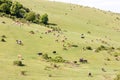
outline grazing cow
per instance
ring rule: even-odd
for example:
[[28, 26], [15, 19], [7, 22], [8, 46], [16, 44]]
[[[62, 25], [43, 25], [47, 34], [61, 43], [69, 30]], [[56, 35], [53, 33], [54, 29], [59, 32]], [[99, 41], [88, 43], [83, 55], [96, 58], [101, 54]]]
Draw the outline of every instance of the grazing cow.
[[56, 52], [57, 51], [53, 51], [54, 55]]
[[82, 57], [79, 61], [79, 62], [84, 63], [88, 63], [88, 61], [83, 59]]
[[7, 42], [6, 41], [4, 38], [0, 40], [3, 42]]
[[17, 44], [22, 45], [23, 45], [23, 42], [20, 40], [16, 40]]
[[41, 53], [37, 53], [39, 56], [43, 54], [44, 53], [39, 52]]
[[26, 75], [26, 71], [21, 71], [21, 75], [25, 76]]
[[50, 33], [53, 31], [51, 30], [46, 31], [49, 33]]
[[79, 62], [83, 62], [83, 58], [82, 57], [79, 61]]
[[78, 61], [74, 61], [72, 62], [76, 64], [77, 62]]
[[88, 61], [87, 60], [83, 60], [83, 63], [88, 63]]

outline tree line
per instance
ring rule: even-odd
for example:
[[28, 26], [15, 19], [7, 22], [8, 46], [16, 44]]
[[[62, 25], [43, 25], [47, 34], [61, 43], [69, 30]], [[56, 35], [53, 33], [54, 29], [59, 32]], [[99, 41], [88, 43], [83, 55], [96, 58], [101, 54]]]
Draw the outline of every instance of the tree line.
[[12, 18], [14, 17], [17, 18], [21, 18], [34, 23], [40, 24], [40, 23], [44, 24], [48, 24], [48, 15], [46, 13], [41, 16], [39, 15], [41, 14], [37, 14], [29, 9], [29, 8], [24, 7], [21, 3], [15, 1], [15, 2], [10, 1], [12, 0], [0, 0], [0, 14], [2, 14], [9, 15], [11, 19]]

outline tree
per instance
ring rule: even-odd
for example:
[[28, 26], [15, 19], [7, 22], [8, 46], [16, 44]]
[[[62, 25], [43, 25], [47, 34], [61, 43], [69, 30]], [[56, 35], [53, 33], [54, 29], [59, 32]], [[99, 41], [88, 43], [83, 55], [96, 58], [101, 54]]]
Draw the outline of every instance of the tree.
[[10, 9], [11, 14], [15, 16], [20, 17], [20, 16], [19, 12], [22, 7], [23, 9], [23, 5], [18, 2], [14, 2], [16, 3], [13, 3]]
[[8, 14], [10, 13], [10, 8], [12, 4], [12, 1], [8, 0], [0, 0], [0, 11]]
[[46, 24], [48, 24], [48, 16], [49, 15], [46, 14], [42, 15], [41, 19], [41, 23]]
[[34, 21], [36, 16], [34, 12], [30, 12], [26, 14], [25, 19], [29, 21], [33, 21], [32, 22]]
[[26, 13], [26, 12], [22, 7], [19, 11], [19, 13], [18, 13], [20, 18], [24, 18]]
[[0, 6], [0, 10], [1, 12], [5, 12], [6, 13], [8, 11], [9, 7], [7, 4], [8, 3], [2, 3]]

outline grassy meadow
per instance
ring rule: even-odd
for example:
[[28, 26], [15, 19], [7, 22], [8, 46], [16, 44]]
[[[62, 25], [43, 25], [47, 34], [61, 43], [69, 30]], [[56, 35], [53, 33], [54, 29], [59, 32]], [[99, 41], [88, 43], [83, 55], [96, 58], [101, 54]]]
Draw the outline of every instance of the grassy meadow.
[[[53, 25], [48, 25], [54, 27], [59, 27], [61, 30], [61, 32], [54, 31], [46, 34], [44, 33], [51, 29], [49, 28], [44, 26], [31, 23], [23, 23], [23, 25], [16, 24], [14, 20], [4, 17], [0, 17], [0, 40], [2, 39], [2, 35], [6, 36], [5, 40], [7, 41], [5, 42], [0, 41], [0, 80], [113, 80], [116, 75], [120, 72], [120, 50], [117, 50], [117, 48], [120, 48], [120, 14], [114, 14], [116, 13], [102, 11], [94, 8], [85, 7], [77, 5], [69, 4], [54, 2], [50, 2], [46, 0], [14, 0], [12, 1], [17, 1], [21, 3], [26, 7], [30, 8], [34, 12], [42, 14], [47, 13], [49, 18], [49, 23], [53, 24], [57, 24], [55, 26]], [[40, 52], [44, 53], [43, 54], [47, 53], [48, 55], [52, 57], [61, 56], [66, 60], [70, 61], [70, 63], [69, 64], [63, 63], [53, 63], [60, 66], [61, 67], [57, 68], [52, 67], [53, 62], [47, 62], [41, 58], [42, 57], [36, 54]], [[21, 67], [13, 65], [13, 61], [18, 60], [18, 55], [21, 54], [24, 59], [24, 60], [21, 61], [26, 65]], [[109, 48], [114, 47], [115, 49], [111, 51], [107, 50], [103, 50], [99, 52], [97, 52], [93, 51], [100, 46], [103, 45]], [[83, 63], [79, 63], [79, 58], [84, 58], [89, 62], [84, 64]], [[22, 40], [22, 41], [24, 45], [22, 46], [17, 44], [15, 40]], [[92, 47], [93, 50], [84, 50], [83, 48], [87, 47], [88, 46]], [[88, 72], [92, 72], [93, 77], [88, 77]], [[79, 46], [77, 47], [69, 47], [68, 44], [75, 45]], [[118, 55], [119, 60], [117, 62], [115, 55], [116, 52]], [[26, 75], [21, 75], [21, 71], [26, 71]], [[67, 49], [68, 50], [63, 50], [64, 46], [63, 45], [67, 46]], [[73, 63], [73, 61], [78, 61], [78, 65]], [[101, 68], [105, 68], [106, 72], [102, 71]], [[84, 38], [81, 38], [81, 34], [84, 34]], [[34, 34], [31, 34], [30, 31], [34, 31]], [[49, 69], [45, 70], [46, 67], [50, 67]], [[53, 51], [56, 51], [56, 54], [53, 54]], [[67, 38], [64, 43], [64, 38]], [[52, 75], [51, 77], [48, 75]], [[5, 23], [2, 22], [4, 21]]]

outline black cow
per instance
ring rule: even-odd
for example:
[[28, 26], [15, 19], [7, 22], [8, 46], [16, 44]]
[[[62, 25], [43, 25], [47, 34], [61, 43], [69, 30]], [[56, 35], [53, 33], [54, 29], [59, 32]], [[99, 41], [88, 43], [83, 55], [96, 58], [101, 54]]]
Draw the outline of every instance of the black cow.
[[39, 52], [41, 53], [37, 53], [39, 56], [43, 54], [44, 53]]
[[80, 58], [79, 62], [84, 63], [88, 63], [88, 61], [82, 58]]

